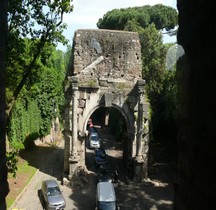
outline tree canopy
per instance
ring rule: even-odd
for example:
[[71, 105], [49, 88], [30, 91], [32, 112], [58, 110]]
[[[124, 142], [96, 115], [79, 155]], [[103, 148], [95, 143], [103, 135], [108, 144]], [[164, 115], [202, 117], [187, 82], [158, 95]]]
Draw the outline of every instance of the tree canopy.
[[161, 3], [153, 6], [146, 5], [146, 6], [121, 9], [115, 9], [106, 13], [97, 23], [98, 28], [103, 29], [121, 30], [138, 32], [140, 38], [142, 61], [142, 77], [146, 82], [146, 92], [151, 105], [151, 116], [153, 131], [159, 130], [170, 128], [170, 126], [174, 121], [173, 117], [175, 112], [176, 102], [175, 96], [176, 92], [175, 81], [175, 75], [173, 71], [167, 71], [166, 66], [166, 55], [168, 46], [163, 43], [163, 38], [161, 30], [170, 30], [176, 27], [178, 19], [177, 12], [174, 8], [162, 5]]
[[173, 29], [177, 24], [177, 12], [174, 8], [162, 5], [163, 4], [156, 4], [158, 5], [151, 6], [147, 5], [140, 7], [135, 7], [123, 9], [115, 9], [108, 12], [102, 18], [101, 17], [97, 23], [97, 27], [101, 29], [103, 28], [105, 29], [124, 30], [130, 21], [133, 21], [137, 23], [140, 27], [145, 28], [154, 23], [157, 30], [165, 29], [168, 30]]
[[64, 100], [63, 82], [66, 70], [63, 52], [56, 50], [56, 44], [60, 42], [66, 45], [67, 41], [62, 32], [68, 27], [63, 22], [63, 14], [72, 12], [73, 8], [71, 4], [72, 0], [36, 0], [9, 0], [7, 17], [8, 27], [8, 37], [6, 63], [7, 67], [6, 76], [6, 97], [7, 135], [9, 144], [7, 154], [7, 160], [8, 170], [16, 175], [16, 163], [19, 150], [23, 148], [37, 138], [46, 136], [50, 131], [52, 121], [57, 115], [60, 119]]
[[[41, 0], [33, 1], [35, 0], [9, 0], [8, 13], [8, 32], [9, 32], [7, 48], [7, 65], [8, 69], [7, 74], [8, 78], [10, 78], [7, 84], [7, 116], [9, 116], [11, 110], [20, 92], [33, 70], [37, 64], [37, 60], [40, 56], [47, 42], [54, 45], [59, 42], [66, 44], [68, 42], [65, 38], [62, 33], [67, 26], [63, 22], [63, 16], [65, 13], [69, 13], [73, 10], [73, 6], [71, 4], [71, 0], [54, 1], [48, 0], [47, 1]], [[31, 44], [26, 48], [25, 38], [32, 40]], [[22, 55], [27, 53], [30, 55], [26, 58]]]

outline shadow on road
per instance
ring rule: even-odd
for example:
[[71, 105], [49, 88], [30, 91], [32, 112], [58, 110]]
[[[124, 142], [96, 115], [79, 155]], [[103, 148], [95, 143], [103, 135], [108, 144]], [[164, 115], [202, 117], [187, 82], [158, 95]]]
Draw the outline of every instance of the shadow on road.
[[82, 187], [77, 187], [75, 188], [70, 196], [70, 197], [74, 202], [74, 206], [76, 206], [77, 207], [73, 209], [86, 210], [94, 210], [95, 208], [95, 204], [96, 186], [96, 182], [97, 178], [95, 174], [93, 173], [89, 173], [88, 178], [88, 183], [87, 183]]
[[[169, 175], [169, 165], [166, 165], [166, 162], [157, 162], [154, 167], [155, 169], [151, 178], [147, 179], [141, 183], [137, 183], [125, 178], [121, 143], [117, 142], [112, 142], [109, 137], [103, 136], [103, 145], [107, 151], [108, 159], [112, 172], [112, 174], [117, 167], [119, 171], [118, 182], [114, 184], [117, 197], [117, 203], [121, 208], [121, 210], [173, 210], [173, 195], [174, 195], [172, 183], [167, 178]], [[95, 165], [94, 158], [94, 150], [89, 150], [87, 147], [86, 152], [86, 163], [88, 170], [88, 176], [87, 181], [84, 185], [74, 186], [67, 190], [67, 194], [70, 200], [74, 204], [70, 204], [66, 209], [79, 210], [95, 210], [96, 187], [98, 171]], [[34, 166], [44, 173], [52, 176], [56, 178], [60, 181], [62, 180], [64, 149], [60, 147], [60, 148], [40, 146], [35, 146], [32, 150], [20, 152], [21, 157], [29, 162], [27, 164]]]
[[36, 146], [36, 145], [31, 148], [31, 149], [26, 151], [26, 150], [20, 152], [20, 156], [28, 162], [28, 164], [38, 169], [42, 172], [46, 174], [50, 175], [54, 177], [58, 180], [62, 180], [63, 162], [64, 153], [64, 149], [60, 147], [40, 146]]

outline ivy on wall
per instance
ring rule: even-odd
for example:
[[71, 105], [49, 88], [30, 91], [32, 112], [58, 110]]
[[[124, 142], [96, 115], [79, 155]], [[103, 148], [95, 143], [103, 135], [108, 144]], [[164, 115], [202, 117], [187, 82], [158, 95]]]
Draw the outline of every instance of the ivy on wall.
[[[20, 150], [29, 148], [33, 145], [33, 141], [39, 138], [45, 137], [46, 135], [50, 134], [50, 130], [52, 125], [52, 120], [58, 117], [61, 124], [61, 113], [63, 112], [64, 104], [64, 82], [66, 69], [64, 53], [58, 50], [53, 46], [48, 45], [44, 53], [37, 61], [34, 69], [28, 80], [25, 84], [11, 111], [7, 126], [7, 138], [8, 142], [7, 161], [9, 172], [15, 176], [17, 159]], [[9, 87], [7, 94], [9, 94], [13, 88], [12, 86], [10, 91]], [[19, 80], [18, 76], [16, 80]]]
[[12, 112], [11, 119], [8, 128], [8, 138], [10, 143], [10, 147], [14, 149], [15, 150], [19, 150], [24, 148], [24, 144], [26, 139], [30, 140], [34, 140], [36, 138], [40, 136], [40, 130], [42, 123], [41, 111], [40, 110], [37, 104], [37, 101], [33, 100], [25, 100], [19, 99], [16, 103], [14, 108]]

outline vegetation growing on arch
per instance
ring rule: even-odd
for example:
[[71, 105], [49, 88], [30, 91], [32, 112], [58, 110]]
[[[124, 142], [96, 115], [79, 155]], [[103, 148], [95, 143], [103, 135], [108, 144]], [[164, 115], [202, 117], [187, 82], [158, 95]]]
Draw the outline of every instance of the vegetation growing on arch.
[[135, 7], [123, 9], [115, 9], [108, 12], [101, 18], [98, 20], [97, 25], [99, 29], [111, 29], [138, 32], [140, 38], [142, 62], [142, 77], [146, 82], [145, 90], [151, 105], [151, 112], [153, 133], [155, 134], [163, 131], [166, 135], [166, 131], [171, 131], [167, 133], [173, 132], [172, 138], [175, 138], [176, 127], [170, 125], [175, 125], [175, 118], [174, 120], [176, 105], [176, 88], [175, 71], [168, 71], [166, 68], [166, 54], [168, 49], [167, 45], [163, 43], [163, 37], [161, 31], [163, 29], [167, 30], [174, 29], [178, 22], [178, 17], [177, 12], [174, 8], [160, 4], [152, 6], [147, 5], [140, 7]]

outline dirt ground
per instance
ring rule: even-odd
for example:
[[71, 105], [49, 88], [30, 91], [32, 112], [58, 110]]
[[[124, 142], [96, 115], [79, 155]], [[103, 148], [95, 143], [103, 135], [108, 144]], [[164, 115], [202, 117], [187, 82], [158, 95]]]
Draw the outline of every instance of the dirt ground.
[[[28, 183], [32, 175], [31, 171], [30, 173], [24, 173], [18, 172], [16, 177], [15, 178], [10, 175], [9, 176], [8, 180], [10, 191], [7, 197], [7, 200], [9, 200], [17, 198], [17, 197]], [[24, 164], [25, 159], [24, 161], [22, 158], [19, 158], [19, 162], [20, 164]], [[8, 204], [9, 206], [9, 203]]]
[[34, 174], [38, 169], [40, 164], [41, 163], [37, 161], [38, 154], [41, 153], [41, 148], [44, 148], [44, 151], [51, 151], [55, 149], [51, 147], [50, 146], [50, 145], [45, 142], [41, 142], [39, 146], [37, 146], [35, 145], [31, 150], [27, 151], [22, 151], [21, 153], [18, 161], [19, 165], [25, 164], [29, 164], [29, 162], [33, 163], [33, 167], [36, 169], [28, 172], [25, 171], [25, 172], [18, 170], [16, 174], [16, 177], [14, 177], [10, 174], [8, 174], [8, 178], [9, 188], [10, 189], [9, 193], [6, 198], [7, 206], [9, 207], [11, 204], [11, 200], [14, 200], [19, 197], [20, 194], [25, 188], [28, 184], [31, 179], [34, 175]]

